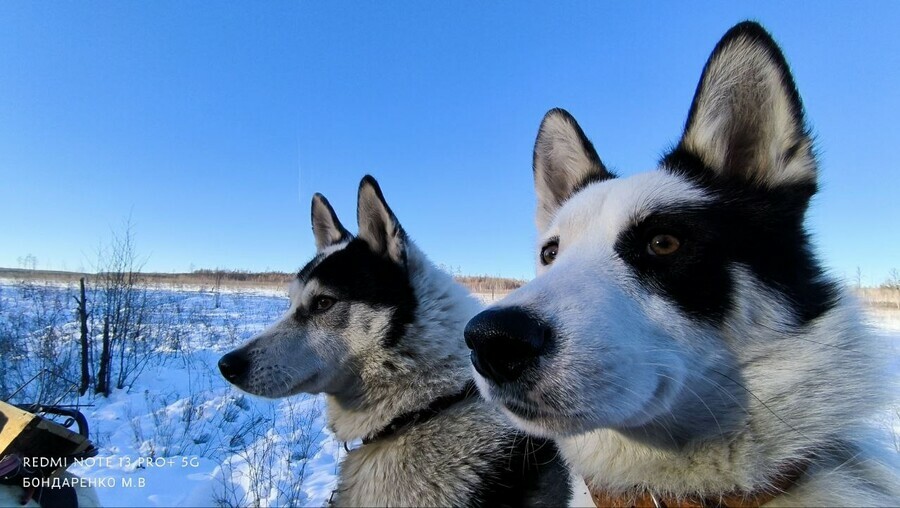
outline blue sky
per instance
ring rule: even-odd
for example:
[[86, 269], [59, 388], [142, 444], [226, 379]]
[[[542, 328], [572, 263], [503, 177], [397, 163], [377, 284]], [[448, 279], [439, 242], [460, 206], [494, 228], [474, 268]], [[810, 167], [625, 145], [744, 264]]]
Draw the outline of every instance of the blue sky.
[[850, 278], [858, 265], [866, 283], [880, 283], [892, 268], [900, 268], [900, 187], [894, 153], [900, 140], [900, 39], [896, 31], [900, 2], [651, 3], [613, 5], [603, 2], [208, 2], [77, 2], [61, 3], [1, 2], [0, 19], [0, 266], [15, 267], [27, 253], [36, 257], [39, 268], [92, 269], [98, 246], [130, 215], [138, 249], [151, 271], [185, 271], [192, 267], [295, 270], [314, 253], [308, 215], [311, 193], [324, 192], [350, 230], [355, 230], [355, 189], [363, 173], [374, 174], [407, 232], [433, 260], [464, 272], [530, 278], [533, 274], [533, 193], [530, 164], [533, 139], [543, 113], [553, 107], [565, 107], [577, 117], [608, 165], [625, 175], [653, 168], [662, 152], [677, 140], [703, 64], [717, 40], [732, 24], [747, 18], [760, 20], [781, 44], [794, 71], [821, 154], [821, 190], [808, 217], [820, 255], [835, 274]]

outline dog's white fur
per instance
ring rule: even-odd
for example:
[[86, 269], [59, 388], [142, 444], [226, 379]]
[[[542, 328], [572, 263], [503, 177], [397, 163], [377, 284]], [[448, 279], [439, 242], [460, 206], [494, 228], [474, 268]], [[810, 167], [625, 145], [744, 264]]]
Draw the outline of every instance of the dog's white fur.
[[[826, 313], [802, 325], [790, 299], [739, 263], [730, 265], [734, 302], [720, 323], [697, 320], [663, 295], [642, 285], [615, 249], [618, 235], [653, 212], [702, 205], [717, 199], [715, 193], [677, 172], [663, 170], [612, 180], [569, 114], [552, 110], [543, 121], [535, 147], [538, 240], [537, 253], [550, 239], [559, 239], [558, 253], [551, 266], [538, 265], [538, 277], [503, 300], [498, 306], [530, 309], [555, 325], [556, 349], [550, 357], [540, 359], [532, 384], [505, 388], [475, 374], [483, 395], [498, 404], [517, 426], [532, 434], [555, 437], [568, 464], [595, 489], [621, 494], [708, 498], [735, 492], [756, 492], [775, 483], [783, 465], [808, 461], [809, 466], [795, 486], [768, 504], [772, 506], [900, 505], [896, 453], [873, 437], [872, 416], [884, 408], [895, 385], [885, 366], [886, 347], [862, 323], [860, 310], [851, 296], [840, 293]], [[792, 82], [769, 47], [746, 34], [719, 46], [708, 63], [680, 146], [699, 157], [713, 172], [746, 185], [772, 189], [816, 180], [816, 164], [800, 113], [791, 103]]]

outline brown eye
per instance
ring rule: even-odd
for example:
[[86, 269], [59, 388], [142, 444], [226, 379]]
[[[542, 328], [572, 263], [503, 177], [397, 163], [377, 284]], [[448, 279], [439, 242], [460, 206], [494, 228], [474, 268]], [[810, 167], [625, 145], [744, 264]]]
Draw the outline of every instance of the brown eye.
[[312, 303], [311, 309], [310, 309], [312, 313], [321, 313], [326, 311], [332, 307], [336, 303], [336, 299], [328, 296], [320, 295], [315, 298]]
[[558, 253], [558, 241], [551, 241], [544, 246], [541, 251], [540, 256], [540, 260], [542, 265], [546, 266], [552, 263], [555, 259]]
[[647, 247], [649, 254], [656, 256], [666, 256], [672, 254], [678, 250], [680, 246], [680, 241], [674, 236], [667, 234], [660, 234], [653, 237], [650, 241]]

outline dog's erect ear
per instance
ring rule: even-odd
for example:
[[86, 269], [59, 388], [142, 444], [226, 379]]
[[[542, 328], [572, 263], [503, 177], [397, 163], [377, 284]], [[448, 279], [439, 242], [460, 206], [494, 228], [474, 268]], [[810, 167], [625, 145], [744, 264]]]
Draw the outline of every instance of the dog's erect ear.
[[758, 23], [742, 22], [728, 31], [714, 49], [705, 67], [693, 101], [679, 148], [695, 156], [716, 173], [728, 177], [735, 177], [753, 184], [770, 188], [789, 183], [816, 183], [816, 166], [811, 139], [805, 125], [802, 103], [784, 56], [770, 35]]
[[351, 239], [352, 235], [345, 229], [338, 219], [333, 209], [327, 199], [319, 193], [315, 193], [312, 199], [311, 220], [317, 251], [321, 252], [328, 247]]
[[370, 247], [372, 251], [387, 257], [398, 263], [405, 265], [406, 261], [406, 235], [395, 216], [387, 204], [376, 180], [369, 175], [365, 175], [361, 181], [358, 193], [358, 206], [357, 210], [358, 222], [358, 237], [366, 242]]
[[536, 222], [539, 231], [545, 231], [558, 207], [574, 193], [590, 183], [614, 177], [603, 165], [593, 146], [575, 120], [567, 111], [558, 108], [549, 111], [544, 117], [540, 127], [535, 144], [533, 158], [533, 167], [537, 199]]

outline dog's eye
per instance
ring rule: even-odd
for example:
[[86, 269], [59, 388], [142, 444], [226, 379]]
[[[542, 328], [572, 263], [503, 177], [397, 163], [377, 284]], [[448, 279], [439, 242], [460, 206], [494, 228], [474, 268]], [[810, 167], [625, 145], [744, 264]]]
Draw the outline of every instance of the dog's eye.
[[540, 260], [542, 265], [546, 266], [552, 263], [555, 259], [558, 253], [558, 241], [551, 241], [544, 246], [541, 251], [540, 256]]
[[311, 308], [311, 312], [316, 313], [320, 313], [326, 311], [332, 307], [336, 303], [336, 299], [328, 296], [320, 295], [313, 300]]
[[651, 239], [647, 247], [648, 253], [654, 256], [665, 256], [675, 253], [680, 247], [680, 241], [675, 236], [667, 234], [658, 234]]

